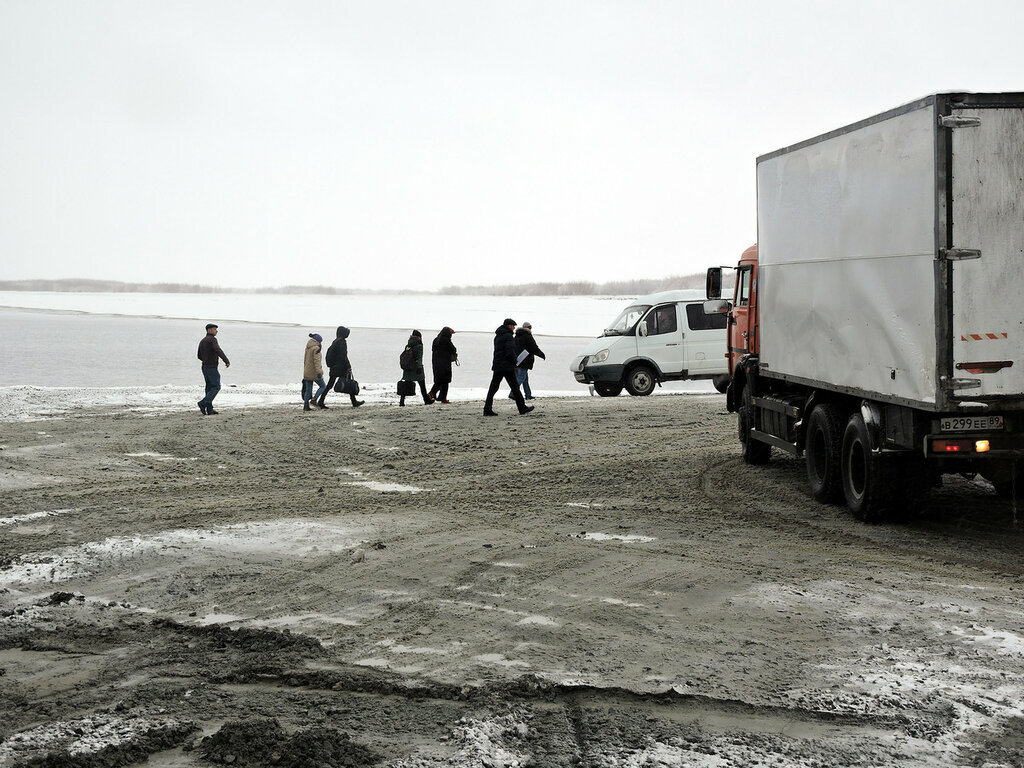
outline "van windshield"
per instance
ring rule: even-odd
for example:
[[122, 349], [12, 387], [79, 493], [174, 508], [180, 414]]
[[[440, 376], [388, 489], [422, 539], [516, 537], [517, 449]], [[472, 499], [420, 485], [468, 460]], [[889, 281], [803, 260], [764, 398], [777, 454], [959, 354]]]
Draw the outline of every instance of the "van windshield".
[[641, 304], [628, 307], [620, 313], [610, 326], [605, 329], [602, 336], [613, 336], [629, 334], [635, 327], [637, 323], [650, 308], [651, 305]]

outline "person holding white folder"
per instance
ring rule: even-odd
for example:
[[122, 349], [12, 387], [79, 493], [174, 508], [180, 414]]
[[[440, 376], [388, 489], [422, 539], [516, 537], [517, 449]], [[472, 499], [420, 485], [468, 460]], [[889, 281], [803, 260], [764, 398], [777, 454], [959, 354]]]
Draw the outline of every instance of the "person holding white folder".
[[526, 322], [515, 332], [516, 362], [516, 373], [517, 381], [523, 393], [525, 401], [534, 399], [529, 382], [529, 372], [533, 367], [536, 357], [546, 359], [545, 355], [538, 345], [532, 333], [532, 323]]

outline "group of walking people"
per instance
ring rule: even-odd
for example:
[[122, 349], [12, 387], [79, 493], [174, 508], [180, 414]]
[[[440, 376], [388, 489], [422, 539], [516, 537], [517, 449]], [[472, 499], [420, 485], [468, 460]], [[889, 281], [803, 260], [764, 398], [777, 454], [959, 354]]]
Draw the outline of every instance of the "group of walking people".
[[[534, 399], [529, 382], [529, 374], [537, 357], [546, 359], [533, 336], [531, 323], [527, 322], [519, 329], [513, 319], [507, 318], [495, 332], [491, 379], [484, 405], [484, 415], [494, 416], [493, 401], [503, 379], [510, 386], [509, 398], [515, 401], [520, 414], [530, 413], [535, 408], [524, 401]], [[310, 333], [305, 347], [301, 395], [304, 411], [329, 408], [324, 402], [331, 391], [348, 394], [353, 408], [365, 404], [356, 397], [360, 389], [353, 375], [347, 344], [351, 329], [338, 325], [335, 338], [324, 356], [322, 352], [323, 337], [317, 333]], [[406, 397], [415, 395], [418, 385], [424, 404], [449, 403], [448, 394], [453, 377], [453, 366], [458, 365], [458, 352], [452, 340], [455, 331], [446, 325], [434, 339], [431, 346], [432, 387], [427, 391], [424, 361], [424, 348], [421, 331], [413, 330], [400, 357], [402, 376], [398, 383], [399, 405], [404, 407]], [[205, 396], [197, 404], [202, 415], [214, 415], [213, 401], [220, 389], [219, 361], [223, 360], [226, 367], [231, 365], [217, 340], [218, 325], [211, 323], [206, 326], [207, 335], [200, 342], [198, 352], [206, 389]], [[329, 380], [325, 381], [324, 363], [328, 368]]]
[[431, 389], [427, 392], [424, 359], [424, 348], [421, 331], [416, 330], [412, 331], [406, 346], [399, 359], [403, 374], [398, 384], [399, 406], [405, 406], [405, 397], [414, 395], [418, 385], [425, 404], [441, 403], [448, 404], [448, 390], [453, 378], [453, 365], [458, 365], [458, 353], [451, 336], [456, 332], [446, 325], [433, 340], [431, 351], [431, 364], [433, 379]]

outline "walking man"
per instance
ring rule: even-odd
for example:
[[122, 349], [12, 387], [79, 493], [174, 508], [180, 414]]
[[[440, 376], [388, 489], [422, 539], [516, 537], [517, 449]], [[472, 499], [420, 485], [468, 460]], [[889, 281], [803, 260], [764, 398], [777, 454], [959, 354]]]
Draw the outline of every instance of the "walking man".
[[537, 344], [532, 332], [532, 323], [525, 322], [515, 333], [516, 361], [516, 371], [517, 381], [522, 390], [525, 400], [532, 400], [533, 398], [529, 382], [529, 373], [532, 369], [536, 358], [546, 359], [545, 355]]
[[526, 405], [516, 379], [516, 348], [514, 334], [516, 323], [512, 318], [506, 318], [503, 323], [495, 332], [493, 361], [492, 366], [492, 377], [485, 400], [484, 411], [484, 416], [492, 416], [497, 415], [493, 409], [493, 400], [503, 378], [508, 384], [514, 399], [521, 415], [533, 411], [535, 407]]
[[218, 326], [211, 323], [206, 325], [206, 336], [199, 342], [197, 356], [200, 361], [205, 384], [205, 397], [196, 403], [203, 415], [214, 415], [218, 413], [213, 407], [213, 401], [220, 389], [220, 375], [218, 367], [219, 360], [223, 360], [226, 367], [230, 367], [230, 361], [222, 350], [217, 340]]

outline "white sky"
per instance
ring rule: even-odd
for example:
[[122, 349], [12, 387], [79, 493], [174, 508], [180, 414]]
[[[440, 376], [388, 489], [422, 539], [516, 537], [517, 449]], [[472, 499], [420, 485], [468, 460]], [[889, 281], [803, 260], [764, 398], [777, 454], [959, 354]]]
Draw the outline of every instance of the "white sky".
[[439, 0], [280, 0], [0, 0], [0, 279], [84, 277], [143, 282], [193, 282], [234, 287], [311, 284], [358, 288], [412, 288], [582, 279], [600, 281], [699, 272], [710, 264], [730, 264], [755, 238], [754, 160], [757, 156], [935, 92], [1024, 90], [1024, 4], [1017, 0], [751, 1]]

